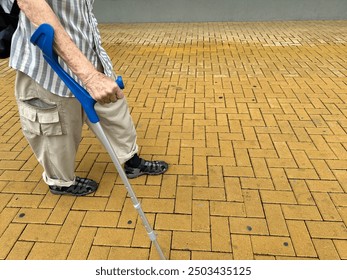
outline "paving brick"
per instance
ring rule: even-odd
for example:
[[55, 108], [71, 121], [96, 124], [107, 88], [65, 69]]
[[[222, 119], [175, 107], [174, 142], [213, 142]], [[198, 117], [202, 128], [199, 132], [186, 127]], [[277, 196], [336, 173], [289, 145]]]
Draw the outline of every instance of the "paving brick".
[[264, 204], [264, 210], [267, 223], [269, 229], [270, 235], [274, 235], [287, 236], [289, 235], [285, 219], [281, 209], [280, 205], [266, 204]]
[[340, 184], [340, 185], [344, 191], [345, 192], [347, 192], [347, 171], [343, 170], [333, 170], [334, 174], [335, 175], [337, 179]]
[[133, 230], [129, 229], [117, 229], [99, 228], [97, 232], [94, 239], [93, 245], [112, 246], [124, 246], [126, 247], [130, 245], [133, 233]]
[[193, 174], [192, 170], [193, 170], [191, 165], [171, 165], [170, 168], [169, 174], [174, 175], [183, 175], [181, 174], [191, 175]]
[[320, 181], [312, 180], [307, 180], [306, 182], [308, 187], [311, 192], [341, 192], [343, 191], [339, 183], [336, 181], [318, 180]]
[[337, 251], [339, 255], [340, 259], [345, 260], [347, 259], [347, 240], [333, 240], [333, 242]]
[[261, 199], [263, 203], [280, 204], [296, 204], [296, 199], [292, 191], [281, 191], [265, 190], [261, 190], [260, 193]]
[[206, 252], [196, 251], [192, 251], [192, 255], [191, 260], [232, 260], [233, 258], [233, 257], [232, 253], [228, 253], [212, 252]]
[[285, 218], [291, 220], [291, 219], [296, 220], [322, 220], [322, 218], [320, 212], [319, 212], [317, 207], [313, 206], [305, 205], [283, 205], [282, 207], [283, 213]]
[[5, 188], [8, 183], [9, 182], [4, 181], [6, 182], [0, 182], [0, 192]]
[[231, 242], [229, 226], [228, 218], [226, 217], [211, 217], [211, 235], [212, 247], [212, 251], [221, 252], [231, 252]]
[[269, 170], [270, 172], [274, 187], [277, 190], [291, 190], [291, 188], [287, 177], [284, 169], [280, 168], [270, 168]]
[[71, 245], [71, 244], [48, 243], [42, 242], [36, 242], [34, 245], [27, 258], [27, 260], [64, 260], [67, 258]]
[[223, 180], [225, 180], [225, 184], [226, 200], [228, 201], [232, 201], [243, 202], [243, 196], [241, 188], [241, 184], [239, 178], [233, 178], [227, 177]]
[[0, 176], [0, 180], [3, 181], [10, 181], [23, 182], [27, 179], [30, 174], [30, 171], [21, 171], [5, 170]]
[[170, 254], [170, 258], [168, 259], [173, 260], [181, 260], [179, 261], [185, 260], [189, 260], [191, 259], [191, 255], [190, 251], [176, 250], [171, 250]]
[[[140, 197], [158, 197], [158, 193], [160, 192], [160, 188], [162, 181], [163, 176], [148, 176], [146, 181], [146, 185], [139, 186], [135, 186], [136, 193], [138, 193], [137, 195]], [[168, 160], [169, 162], [171, 161], [169, 160]]]
[[254, 173], [252, 168], [251, 167], [247, 167], [235, 166], [237, 167], [229, 166], [223, 166], [223, 172], [225, 176], [230, 177], [254, 177]]
[[107, 198], [99, 197], [77, 197], [72, 207], [73, 210], [104, 210], [108, 201], [108, 199]]
[[[46, 190], [48, 189], [46, 184], [44, 187], [43, 185], [39, 183], [36, 188], [35, 190], [35, 194], [39, 194], [44, 196], [39, 206], [41, 208], [53, 209], [57, 203], [60, 197], [59, 195], [53, 195], [50, 191]], [[75, 197], [71, 197], [69, 198], [75, 199]]]
[[225, 201], [225, 190], [221, 188], [206, 188], [194, 187], [193, 190], [193, 199], [198, 200], [212, 200], [216, 201], [220, 200], [221, 201]]
[[[309, 169], [313, 168], [312, 162], [310, 160], [307, 155], [305, 151], [297, 150], [295, 150], [292, 152], [293, 154], [298, 167], [302, 169]], [[309, 146], [310, 147], [304, 147], [302, 148], [306, 150], [309, 149], [314, 149]], [[312, 143], [308, 143], [310, 144]]]
[[117, 224], [119, 219], [120, 214], [119, 212], [99, 211], [87, 211], [85, 216], [81, 224], [82, 226], [103, 227], [116, 227]]
[[326, 239], [312, 239], [314, 245], [317, 252], [318, 256], [320, 260], [336, 260], [340, 259], [340, 258], [332, 240]]
[[336, 207], [333, 203], [330, 197], [327, 193], [317, 193], [313, 192], [312, 194], [315, 200], [317, 206], [322, 216], [323, 220], [328, 221], [340, 221], [342, 220], [338, 212], [335, 207]]
[[192, 188], [190, 187], [178, 187], [175, 201], [175, 213], [190, 214], [192, 213]]
[[93, 243], [94, 237], [96, 233], [97, 228], [92, 228], [80, 227], [78, 233], [67, 258], [69, 260], [83, 260], [87, 259], [90, 249]]
[[186, 186], [190, 187], [192, 186], [207, 187], [209, 186], [208, 182], [208, 178], [207, 176], [203, 176], [193, 175], [194, 176], [188, 175], [180, 175], [179, 177], [178, 175], [178, 180], [177, 185], [180, 186]]
[[318, 182], [319, 177], [317, 173], [314, 169], [303, 169], [305, 168], [299, 169], [288, 169], [290, 168], [286, 169], [286, 172], [288, 179], [294, 179], [313, 180], [317, 180]]
[[310, 235], [304, 222], [305, 221], [287, 221], [287, 224], [291, 239], [297, 256], [306, 257], [316, 257], [317, 255], [313, 244]]
[[291, 180], [290, 183], [294, 194], [298, 203], [304, 205], [315, 205], [314, 200], [310, 192], [305, 181], [303, 180]]
[[191, 215], [171, 214], [158, 214], [156, 220], [155, 228], [161, 230], [170, 230], [187, 231], [191, 231], [192, 227], [192, 219]]
[[288, 168], [297, 168], [297, 165], [294, 159], [290, 159], [272, 158], [268, 158], [267, 157], [266, 162], [269, 168], [275, 168], [279, 167], [287, 169]]
[[6, 208], [0, 212], [0, 238], [1, 236], [10, 224], [13, 219], [17, 214], [19, 210], [18, 208]]
[[[138, 213], [134, 207], [132, 202], [130, 198], [128, 199], [126, 199], [125, 204], [124, 202], [123, 208], [118, 221], [118, 227], [125, 228], [134, 228], [135, 226], [135, 222], [138, 216]], [[146, 208], [141, 207], [144, 209]]]
[[1, 235], [0, 240], [0, 259], [4, 260], [7, 256], [8, 254], [11, 250], [14, 245], [21, 234], [25, 226], [24, 225], [16, 224], [10, 224], [7, 228], [5, 232]]
[[0, 193], [0, 212], [3, 211], [3, 210], [9, 202], [13, 198], [13, 194], [10, 194]]
[[340, 194], [332, 193], [331, 192], [330, 197], [332, 201], [335, 206], [347, 206], [347, 195], [346, 193], [342, 193]]
[[271, 190], [274, 189], [273, 181], [271, 179], [255, 178], [241, 178], [241, 184], [243, 189], [267, 189]]
[[172, 244], [172, 248], [174, 249], [185, 250], [195, 250], [210, 251], [211, 249], [211, 242], [210, 233], [198, 232], [174, 232], [173, 235]]
[[13, 196], [11, 200], [7, 205], [10, 207], [18, 207], [33, 208], [37, 208], [41, 201], [42, 201], [43, 197], [42, 195], [27, 195], [17, 194]]
[[32, 249], [34, 242], [27, 242], [17, 241], [8, 255], [6, 259], [9, 260], [25, 260], [29, 254]]
[[18, 240], [25, 241], [31, 241], [50, 242], [54, 242], [56, 239], [61, 229], [61, 227], [56, 225], [46, 225], [30, 224], [25, 227], [25, 229]]
[[20, 194], [21, 193], [26, 194], [24, 193], [28, 194], [32, 193], [32, 192], [35, 188], [37, 184], [37, 182], [9, 182], [3, 190], [4, 193], [16, 193]]
[[175, 198], [176, 194], [177, 184], [177, 176], [165, 175], [167, 176], [163, 176], [163, 179], [160, 190], [160, 198]]
[[85, 211], [70, 211], [66, 219], [63, 224], [57, 237], [56, 242], [61, 243], [73, 243], [75, 239], [85, 215]]
[[98, 182], [99, 182], [99, 187], [97, 191], [96, 192], [96, 196], [109, 196], [111, 193], [114, 186], [114, 183], [116, 180], [117, 175], [114, 173], [102, 173], [104, 172], [100, 173], [102, 175]]
[[217, 202], [214, 201], [210, 202], [210, 214], [213, 216], [228, 216], [244, 217], [246, 216], [246, 212], [245, 207], [243, 203], [235, 202]]
[[50, 197], [54, 197], [54, 202], [58, 201], [55, 205], [55, 206], [47, 222], [47, 223], [52, 224], [57, 224], [62, 225], [70, 211], [72, 206], [75, 201], [76, 197], [66, 196], [60, 196], [62, 197], [50, 195]]
[[347, 232], [346, 225], [342, 222], [332, 222], [307, 221], [306, 223], [309, 231], [312, 238], [333, 239], [346, 239], [347, 237]]
[[330, 169], [326, 162], [323, 160], [312, 160], [312, 163], [319, 176], [322, 180], [335, 180], [335, 177], [333, 173]]
[[279, 256], [295, 256], [295, 253], [290, 239], [286, 237], [264, 236], [251, 236], [251, 240], [254, 254], [274, 255]]
[[266, 160], [263, 158], [252, 158], [251, 160], [254, 173], [257, 178], [269, 178], [271, 177], [269, 171], [269, 170], [266, 164]]
[[278, 154], [281, 159], [292, 159], [293, 157], [293, 156], [287, 144], [283, 142], [275, 142], [274, 140], [274, 145], [276, 150]]
[[234, 234], [251, 235], [255, 234], [258, 235], [268, 235], [269, 232], [267, 226], [266, 221], [265, 219], [255, 218], [244, 218], [232, 217], [230, 218], [229, 219], [230, 229], [230, 233]]
[[192, 231], [210, 232], [210, 215], [209, 202], [200, 200], [194, 200], [192, 206]]
[[243, 192], [245, 207], [247, 215], [247, 217], [257, 217], [261, 218], [264, 217], [263, 207], [262, 204], [259, 193], [257, 190], [243, 190]]
[[116, 211], [120, 212], [123, 207], [123, 205], [125, 201], [127, 195], [127, 191], [124, 186], [117, 185], [117, 186], [113, 188], [112, 192], [108, 199], [107, 204], [105, 208], [105, 210], [110, 211]]
[[116, 247], [112, 247], [109, 254], [108, 259], [111, 260], [144, 260], [148, 259], [149, 255], [149, 251], [148, 249], [140, 248], [128, 248]]
[[101, 246], [92, 246], [89, 253], [88, 258], [88, 260], [106, 260], [108, 257], [111, 247]]
[[192, 163], [193, 157], [193, 149], [191, 148], [184, 148], [182, 146], [179, 154], [180, 156], [179, 164], [184, 165], [188, 165]]
[[252, 244], [250, 236], [244, 235], [240, 235], [232, 234], [231, 237], [232, 243], [232, 247], [233, 255], [235, 260], [252, 260], [254, 259], [253, 250]]
[[144, 198], [142, 201], [142, 206], [145, 212], [165, 213], [173, 213], [175, 200], [171, 199], [150, 199]]
[[46, 222], [48, 218], [51, 213], [51, 209], [39, 209], [25, 208], [21, 208], [15, 218], [14, 217], [13, 222], [24, 223], [35, 223], [42, 224]]
[[251, 162], [247, 149], [243, 149], [239, 148], [237, 150], [236, 148], [234, 152], [235, 154], [235, 158], [237, 166], [242, 167], [247, 167], [251, 166]]

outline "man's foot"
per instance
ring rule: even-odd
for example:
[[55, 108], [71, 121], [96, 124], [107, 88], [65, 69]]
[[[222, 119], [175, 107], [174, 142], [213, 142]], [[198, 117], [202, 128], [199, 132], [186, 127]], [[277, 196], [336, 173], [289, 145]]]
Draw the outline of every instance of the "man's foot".
[[124, 165], [124, 168], [126, 175], [129, 179], [132, 179], [138, 177], [142, 175], [157, 175], [165, 173], [168, 169], [168, 165], [166, 162], [162, 161], [146, 161], [148, 160], [141, 159], [140, 163], [137, 167], [133, 167], [128, 164], [127, 161]]
[[86, 178], [84, 178], [76, 177], [76, 183], [68, 187], [63, 187], [52, 185], [49, 186], [51, 193], [61, 195], [62, 195], [83, 196], [92, 193], [96, 191], [98, 187], [98, 183], [90, 179]]

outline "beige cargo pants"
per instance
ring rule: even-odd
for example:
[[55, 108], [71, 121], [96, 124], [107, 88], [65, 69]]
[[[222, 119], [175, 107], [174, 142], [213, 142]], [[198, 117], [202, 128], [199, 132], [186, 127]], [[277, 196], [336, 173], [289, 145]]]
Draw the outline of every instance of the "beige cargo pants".
[[[44, 167], [43, 179], [48, 185], [69, 186], [75, 182], [75, 159], [79, 144], [81, 140], [82, 128], [85, 121], [90, 127], [89, 121], [86, 116], [80, 103], [74, 98], [61, 97], [53, 94], [43, 88], [24, 73], [17, 71], [15, 93], [23, 132], [39, 162]], [[95, 108], [105, 133], [122, 164], [129, 159], [138, 151], [138, 147], [136, 143], [136, 133], [125, 98], [119, 100], [115, 103], [104, 105], [96, 104]]]

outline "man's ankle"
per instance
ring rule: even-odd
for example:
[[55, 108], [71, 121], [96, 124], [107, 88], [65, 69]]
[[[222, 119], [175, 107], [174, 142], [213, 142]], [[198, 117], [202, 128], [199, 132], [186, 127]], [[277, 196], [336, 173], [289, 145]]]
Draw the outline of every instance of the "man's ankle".
[[130, 167], [135, 168], [139, 166], [141, 162], [141, 158], [139, 157], [137, 153], [135, 153], [133, 157], [127, 161], [126, 162], [125, 164]]

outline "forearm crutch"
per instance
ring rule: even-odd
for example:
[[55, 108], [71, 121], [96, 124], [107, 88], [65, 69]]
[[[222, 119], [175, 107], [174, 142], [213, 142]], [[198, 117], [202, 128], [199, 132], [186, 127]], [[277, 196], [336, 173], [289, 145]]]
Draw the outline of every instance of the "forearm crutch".
[[[58, 61], [58, 57], [53, 48], [54, 36], [54, 28], [48, 24], [41, 24], [31, 37], [31, 42], [42, 50], [43, 56], [46, 61], [58, 75], [82, 105], [91, 124], [96, 135], [105, 147], [111, 158], [122, 180], [133, 203], [134, 207], [138, 212], [146, 229], [148, 236], [155, 246], [158, 253], [161, 259], [165, 261], [165, 257], [157, 240], [156, 235], [149, 223], [135, 194], [121, 165], [117, 156], [105, 134], [100, 124], [99, 118], [94, 108], [96, 102], [83, 87], [78, 84], [60, 65]], [[124, 86], [121, 76], [118, 76], [116, 82], [122, 90]]]

